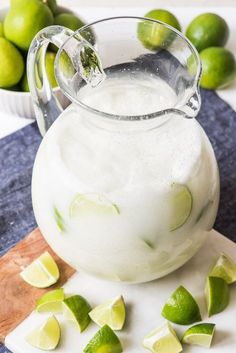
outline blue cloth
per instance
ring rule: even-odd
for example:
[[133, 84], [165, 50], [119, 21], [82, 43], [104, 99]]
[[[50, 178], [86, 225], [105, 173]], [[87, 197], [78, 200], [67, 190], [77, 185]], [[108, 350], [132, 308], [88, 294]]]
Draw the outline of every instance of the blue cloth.
[[[0, 255], [2, 255], [33, 229], [36, 225], [31, 202], [31, 177], [34, 158], [41, 139], [36, 124], [34, 123], [0, 140]], [[219, 164], [221, 181], [221, 198], [219, 211], [215, 225], [216, 229], [234, 241], [236, 241], [236, 114], [229, 105], [219, 98], [215, 92], [202, 90], [202, 107], [198, 119], [208, 135], [212, 143]], [[9, 351], [2, 345], [0, 345], [0, 353], [9, 353]]]

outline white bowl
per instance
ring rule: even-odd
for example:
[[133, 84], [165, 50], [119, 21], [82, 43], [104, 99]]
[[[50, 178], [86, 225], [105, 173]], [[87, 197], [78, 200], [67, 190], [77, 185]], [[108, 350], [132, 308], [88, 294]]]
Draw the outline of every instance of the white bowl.
[[[35, 114], [34, 110], [31, 96], [30, 92], [25, 92], [13, 91], [0, 88], [0, 111], [6, 113], [15, 115], [20, 117], [29, 118], [35, 118]], [[69, 105], [70, 101], [64, 96], [59, 88], [54, 88], [53, 90], [60, 102], [63, 108], [65, 108]], [[3, 20], [9, 8], [0, 9], [0, 21]]]

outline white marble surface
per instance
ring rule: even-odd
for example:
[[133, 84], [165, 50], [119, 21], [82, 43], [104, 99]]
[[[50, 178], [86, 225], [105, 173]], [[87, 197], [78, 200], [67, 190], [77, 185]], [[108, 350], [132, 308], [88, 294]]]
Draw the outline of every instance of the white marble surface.
[[[197, 0], [171, 0], [159, 1], [157, 6], [156, 1], [149, 0], [145, 1], [141, 0], [114, 0], [67, 0], [63, 0], [58, 3], [68, 6], [77, 6], [73, 8], [88, 22], [91, 22], [105, 17], [123, 15], [133, 15], [142, 16], [149, 10], [154, 7], [164, 6], [174, 12], [179, 19], [184, 29], [193, 17], [202, 12], [210, 11], [215, 12], [223, 16], [227, 21], [231, 29], [231, 35], [226, 47], [233, 51], [236, 55], [236, 0], [217, 0], [213, 1]], [[0, 138], [5, 136], [30, 123], [31, 120], [4, 114], [0, 112]], [[236, 80], [230, 87], [220, 91], [217, 93], [225, 100], [236, 110]], [[9, 5], [9, 0], [1, 0], [0, 5], [0, 9], [8, 5]], [[182, 6], [188, 2], [188, 6]]]
[[[198, 254], [180, 269], [162, 279], [144, 284], [134, 285], [127, 285], [119, 283], [105, 282], [88, 276], [82, 273], [77, 273], [68, 281], [64, 287], [66, 295], [79, 294], [87, 298], [93, 307], [106, 300], [118, 295], [122, 294], [127, 304], [127, 321], [123, 330], [118, 333], [124, 349], [124, 353], [148, 352], [141, 345], [142, 339], [148, 332], [161, 324], [165, 321], [160, 314], [163, 305], [171, 293], [180, 285], [185, 286], [197, 300], [202, 315], [203, 321], [208, 322], [216, 323], [216, 332], [210, 353], [232, 353], [236, 352], [235, 318], [236, 318], [236, 286], [231, 286], [230, 290], [231, 294], [231, 298], [229, 306], [221, 313], [210, 318], [207, 318], [206, 307], [204, 296], [204, 289], [206, 277], [209, 269], [216, 260], [222, 251], [228, 254], [236, 261], [236, 244], [214, 231], [212, 231], [209, 236], [207, 241]], [[98, 329], [95, 324], [91, 324], [86, 331], [80, 334], [77, 328], [72, 324], [64, 321], [62, 315], [57, 315], [62, 327], [62, 338], [60, 344], [55, 353], [82, 353], [84, 347]], [[34, 312], [10, 334], [6, 338], [6, 345], [14, 353], [38, 353], [38, 350], [30, 346], [25, 342], [24, 338], [30, 330], [39, 325], [47, 318], [49, 314], [39, 314]], [[210, 350], [194, 346], [184, 346], [184, 353], [206, 353]], [[186, 329], [186, 326], [173, 325], [180, 338]]]

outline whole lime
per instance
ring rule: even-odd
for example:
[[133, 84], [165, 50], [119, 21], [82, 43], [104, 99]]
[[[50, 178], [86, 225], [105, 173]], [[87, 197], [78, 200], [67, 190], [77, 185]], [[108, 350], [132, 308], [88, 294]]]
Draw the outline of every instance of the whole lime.
[[236, 61], [234, 55], [228, 50], [224, 48], [218, 47], [212, 47], [205, 49], [200, 53], [200, 57], [202, 62], [202, 75], [200, 83], [201, 87], [208, 89], [215, 89], [222, 88], [228, 85], [232, 82], [235, 77], [236, 71]]
[[27, 75], [26, 71], [25, 74], [24, 74], [20, 84], [21, 90], [24, 92], [29, 92], [29, 88], [27, 76]]
[[[147, 49], [154, 50], [158, 49], [160, 47], [165, 47], [169, 45], [172, 41], [174, 39], [173, 32], [169, 29], [160, 24], [148, 21], [141, 21], [138, 26], [138, 38]], [[166, 10], [162, 9], [155, 9], [146, 13], [144, 17], [151, 19], [157, 20], [165, 23], [177, 29], [177, 30], [181, 31], [181, 27], [179, 22], [177, 18], [170, 12]]]
[[54, 15], [58, 14], [57, 13], [58, 6], [57, 5], [57, 1], [55, 0], [42, 0], [42, 2], [48, 6]]
[[53, 16], [51, 11], [48, 6], [44, 4], [41, 0], [21, 0], [12, 2], [10, 9], [4, 21], [4, 33], [6, 38], [17, 46], [23, 50], [28, 50], [32, 40], [39, 30], [45, 27], [53, 24]]
[[187, 38], [192, 42], [199, 52], [206, 48], [214, 46], [224, 46], [228, 40], [229, 34], [229, 28], [225, 20], [220, 16], [216, 14], [212, 13], [203, 13], [195, 18], [189, 25], [187, 28], [186, 33]]
[[[55, 17], [54, 24], [64, 26], [72, 30], [72, 31], [76, 31], [77, 30], [84, 26], [85, 24], [79, 17], [73, 14], [69, 13], [61, 13]], [[84, 30], [81, 34], [86, 40], [92, 44], [94, 44], [94, 36], [92, 30], [88, 28], [89, 29]]]
[[46, 60], [45, 58], [46, 65], [46, 69], [49, 81], [52, 87], [57, 87], [58, 85], [55, 77], [54, 70], [54, 65], [56, 54], [53, 52], [47, 52], [46, 55]]
[[17, 48], [16, 49], [14, 45], [4, 38], [0, 37], [0, 64], [1, 62], [0, 69], [0, 87], [3, 88], [7, 88], [11, 87], [15, 85], [20, 81], [22, 76], [23, 76], [24, 70], [24, 63], [23, 58], [21, 54]]

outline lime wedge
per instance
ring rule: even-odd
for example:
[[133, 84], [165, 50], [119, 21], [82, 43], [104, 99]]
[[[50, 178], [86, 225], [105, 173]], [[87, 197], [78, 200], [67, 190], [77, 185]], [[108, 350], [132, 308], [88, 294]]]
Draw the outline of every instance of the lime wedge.
[[203, 347], [210, 348], [212, 341], [215, 329], [215, 324], [209, 323], [201, 323], [203, 324], [198, 324], [193, 326], [186, 330], [183, 337], [182, 342], [187, 344], [194, 345], [198, 345]]
[[189, 217], [191, 213], [192, 207], [193, 202], [192, 195], [188, 187], [184, 185], [173, 183], [171, 186], [172, 191], [171, 198], [171, 219], [170, 230], [173, 231], [179, 228], [185, 224]]
[[85, 353], [121, 353], [122, 351], [122, 347], [119, 339], [114, 332], [108, 325], [104, 325], [94, 336], [89, 342], [83, 351]]
[[168, 320], [177, 324], [184, 325], [188, 325], [196, 322], [201, 321], [201, 317], [199, 308], [197, 303], [191, 294], [182, 286], [180, 286], [175, 290], [167, 301], [162, 310], [162, 316]]
[[89, 314], [90, 318], [97, 324], [100, 326], [104, 326], [105, 324], [109, 325], [112, 330], [121, 330], [123, 326], [124, 325], [126, 312], [125, 311], [125, 305], [124, 300], [122, 296], [119, 296], [102, 304], [94, 308]]
[[87, 301], [86, 299], [79, 295], [74, 295], [63, 300], [63, 312], [66, 319], [70, 321], [74, 322], [79, 326], [80, 332], [82, 332], [86, 329], [90, 322], [89, 312], [91, 311], [91, 307]]
[[229, 287], [225, 280], [219, 277], [213, 277], [209, 276], [207, 280], [205, 291], [206, 298], [208, 311], [208, 315], [209, 317], [217, 313], [221, 312], [228, 306], [229, 302]]
[[36, 303], [36, 311], [41, 312], [50, 312], [57, 313], [62, 311], [62, 302], [64, 299], [64, 290], [61, 288], [54, 290], [48, 292], [38, 299]]
[[62, 217], [60, 212], [59, 211], [55, 206], [54, 209], [54, 217], [59, 231], [61, 232], [65, 231], [65, 223], [63, 217]]
[[182, 346], [174, 330], [169, 322], [167, 322], [160, 327], [152, 331], [144, 338], [143, 342], [143, 346], [151, 351], [151, 352], [156, 353], [178, 353], [182, 351]]
[[218, 277], [223, 278], [226, 282], [227, 284], [231, 284], [235, 282], [236, 280], [236, 264], [231, 258], [224, 254], [221, 254], [221, 255], [212, 269], [209, 274], [209, 276]]
[[59, 278], [59, 271], [56, 263], [50, 254], [46, 251], [40, 257], [35, 260], [27, 267], [20, 273], [20, 275], [23, 279], [25, 281], [29, 284], [35, 287], [40, 288], [45, 288], [50, 286], [56, 283]]
[[52, 350], [56, 348], [60, 340], [60, 328], [59, 324], [57, 320], [53, 315], [52, 317], [48, 318], [46, 322], [38, 328], [35, 329], [25, 338], [28, 343], [32, 346], [42, 350]]
[[120, 213], [119, 209], [116, 205], [112, 203], [103, 196], [96, 194], [77, 194], [73, 200], [70, 206], [70, 216], [73, 217], [77, 217], [83, 215], [83, 216], [98, 215], [109, 215], [114, 214], [116, 215]]

